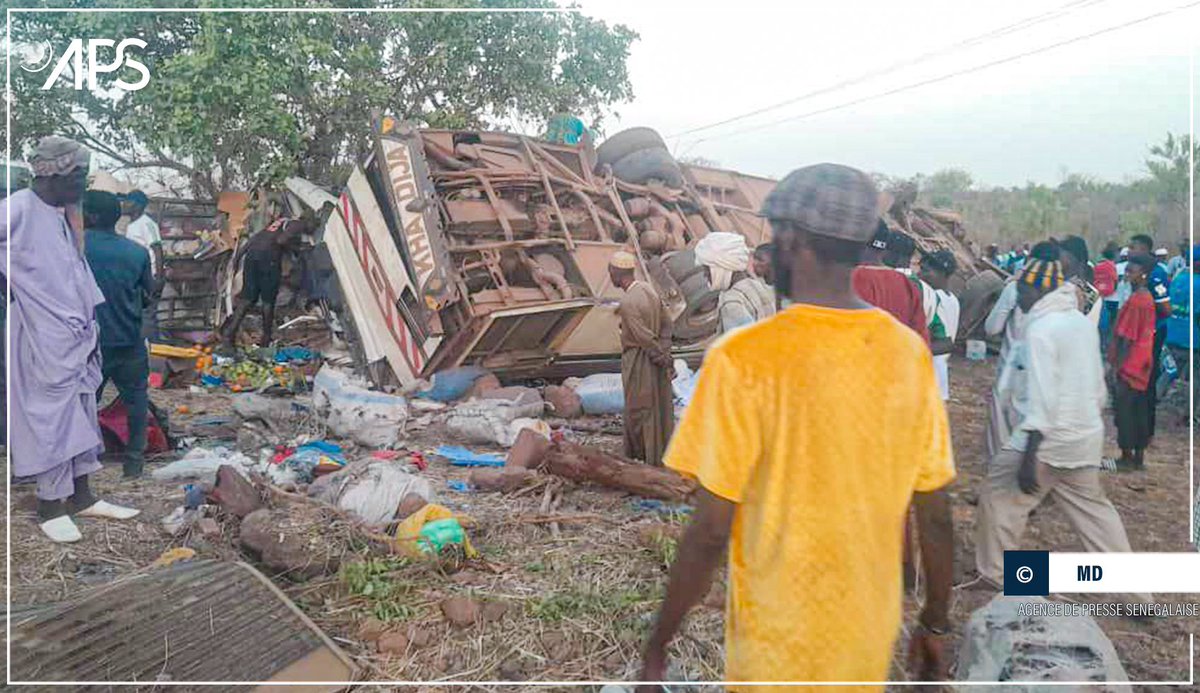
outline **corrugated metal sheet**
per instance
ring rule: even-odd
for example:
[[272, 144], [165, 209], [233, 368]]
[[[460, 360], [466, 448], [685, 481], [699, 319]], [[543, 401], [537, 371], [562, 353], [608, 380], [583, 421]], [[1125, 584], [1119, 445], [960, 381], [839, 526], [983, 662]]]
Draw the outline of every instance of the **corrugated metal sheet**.
[[[290, 600], [255, 569], [243, 563], [198, 561], [142, 573], [84, 593], [66, 602], [15, 610], [8, 615], [12, 623], [12, 660], [9, 673], [14, 681], [45, 682], [58, 681], [173, 682], [232, 681], [350, 681], [356, 673], [352, 663]], [[334, 691], [341, 687], [328, 684], [299, 690]]]

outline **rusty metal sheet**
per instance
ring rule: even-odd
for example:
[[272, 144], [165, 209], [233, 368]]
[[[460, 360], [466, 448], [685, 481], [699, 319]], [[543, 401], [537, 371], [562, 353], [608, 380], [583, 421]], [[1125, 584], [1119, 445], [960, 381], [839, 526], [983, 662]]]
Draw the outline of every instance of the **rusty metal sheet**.
[[[64, 603], [18, 608], [6, 616], [12, 629], [10, 675], [14, 682], [172, 682], [174, 690], [203, 689], [188, 682], [253, 681], [281, 684], [290, 681], [331, 682], [323, 685], [291, 687], [287, 690], [338, 691], [356, 677], [356, 666], [298, 608], [263, 575], [245, 563], [196, 561], [138, 574], [79, 594]], [[87, 685], [69, 686], [65, 689], [88, 690]]]

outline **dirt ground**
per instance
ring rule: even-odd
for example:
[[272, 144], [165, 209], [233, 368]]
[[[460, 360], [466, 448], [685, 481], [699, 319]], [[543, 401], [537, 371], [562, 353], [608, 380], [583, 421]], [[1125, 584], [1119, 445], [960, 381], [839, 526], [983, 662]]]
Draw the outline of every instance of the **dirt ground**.
[[[435, 459], [426, 473], [444, 505], [473, 519], [468, 535], [483, 559], [451, 570], [397, 558], [373, 558], [342, 568], [340, 573], [296, 584], [275, 576], [288, 595], [355, 660], [367, 680], [619, 680], [636, 676], [639, 648], [657, 608], [686, 515], [647, 507], [619, 493], [546, 479], [518, 494], [457, 493], [446, 486], [449, 480], [465, 480], [468, 472]], [[195, 532], [175, 539], [161, 529], [158, 521], [183, 502], [183, 483], [121, 482], [119, 466], [109, 465], [94, 484], [109, 500], [142, 508], [141, 516], [130, 522], [80, 520], [84, 541], [66, 548], [49, 544], [36, 529], [31, 486], [14, 486], [12, 502], [12, 597], [14, 604], [49, 602], [147, 566], [167, 548], [189, 545], [202, 558], [239, 559], [235, 535], [206, 539]], [[1190, 551], [1188, 519], [1188, 425], [1177, 406], [1160, 412], [1160, 430], [1143, 473], [1105, 475], [1106, 489], [1123, 517], [1135, 551]], [[992, 378], [992, 364], [952, 360], [950, 415], [960, 476], [953, 488], [956, 540], [956, 584], [972, 578], [975, 502], [982, 472], [986, 398]], [[1168, 618], [1145, 621], [1097, 619], [1116, 647], [1131, 680], [1188, 680], [1188, 634], [1196, 630], [1195, 620]], [[723, 586], [719, 585], [691, 616], [673, 651], [672, 679], [715, 680], [722, 672]], [[185, 404], [190, 412], [171, 416], [176, 431], [202, 436], [229, 435], [233, 430], [213, 421], [229, 414], [227, 396], [158, 390], [152, 397], [170, 412]], [[1060, 511], [1048, 502], [1033, 517], [1023, 548], [1068, 551], [1084, 550]], [[483, 623], [456, 630], [445, 621], [438, 604], [454, 595], [465, 595], [492, 607]], [[407, 636], [408, 646], [398, 653], [382, 654], [359, 636], [360, 626], [373, 617]], [[617, 450], [619, 422], [590, 419], [586, 423], [607, 432], [572, 434], [582, 442]], [[953, 618], [959, 626], [993, 595], [983, 591], [957, 590]], [[429, 451], [448, 439], [437, 425], [411, 429], [407, 449]], [[906, 634], [918, 604], [911, 597], [905, 604]], [[542, 521], [548, 510], [566, 519], [553, 526]], [[1160, 595], [1161, 601], [1188, 602], [1190, 597]]]

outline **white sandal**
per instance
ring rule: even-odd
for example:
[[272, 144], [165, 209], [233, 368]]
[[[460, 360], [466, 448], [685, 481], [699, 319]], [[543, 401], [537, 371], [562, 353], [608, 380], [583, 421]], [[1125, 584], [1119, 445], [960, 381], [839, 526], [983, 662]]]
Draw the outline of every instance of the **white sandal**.
[[99, 500], [87, 508], [76, 513], [79, 517], [84, 517], [114, 519], [121, 520], [130, 519], [139, 515], [141, 511], [137, 509], [115, 505], [103, 500]]
[[72, 543], [82, 540], [82, 535], [78, 528], [69, 515], [63, 515], [41, 523], [40, 522], [39, 527], [46, 536], [52, 541], [56, 543]]

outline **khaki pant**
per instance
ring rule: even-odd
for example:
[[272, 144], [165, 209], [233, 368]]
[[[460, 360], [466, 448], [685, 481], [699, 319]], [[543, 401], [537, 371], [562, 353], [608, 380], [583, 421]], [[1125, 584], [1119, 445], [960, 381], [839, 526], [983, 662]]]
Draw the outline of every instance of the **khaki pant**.
[[[1053, 495], [1089, 552], [1132, 552], [1127, 535], [1117, 511], [1105, 494], [1100, 481], [1100, 468], [1096, 466], [1073, 469], [1060, 469], [1039, 462], [1037, 466], [1038, 492], [1026, 494], [1020, 490], [1016, 479], [1024, 453], [1005, 449], [994, 456], [988, 467], [979, 500], [976, 530], [976, 564], [980, 575], [998, 584], [1003, 582], [1003, 551], [1019, 549], [1030, 513], [1049, 495]], [[1149, 594], [1134, 596], [1145, 602], [1153, 601]]]

